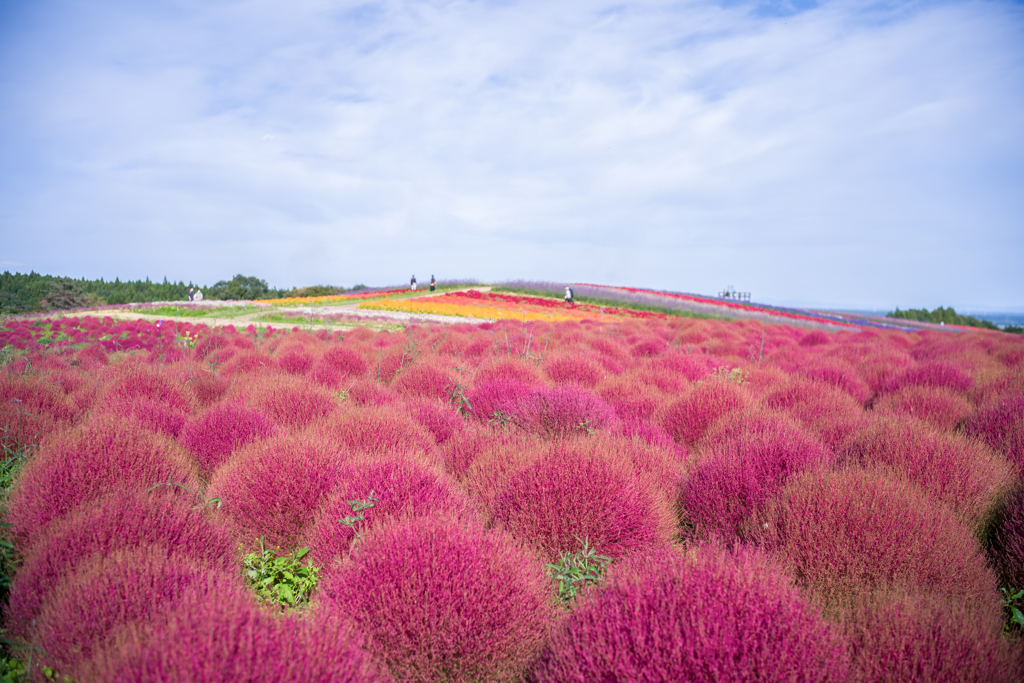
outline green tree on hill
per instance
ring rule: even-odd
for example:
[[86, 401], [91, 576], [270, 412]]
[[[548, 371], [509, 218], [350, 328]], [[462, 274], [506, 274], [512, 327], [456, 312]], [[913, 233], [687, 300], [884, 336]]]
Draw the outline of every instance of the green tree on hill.
[[278, 292], [270, 288], [266, 281], [253, 276], [246, 276], [239, 274], [229, 281], [220, 281], [204, 292], [204, 296], [212, 299], [225, 300], [229, 299], [238, 300], [249, 300], [273, 298], [278, 298]]
[[936, 323], [941, 323], [998, 330], [998, 326], [988, 320], [980, 320], [972, 316], [957, 315], [953, 307], [946, 308], [939, 307], [930, 312], [926, 309], [910, 309], [901, 311], [897, 306], [896, 311], [888, 313], [886, 317]]

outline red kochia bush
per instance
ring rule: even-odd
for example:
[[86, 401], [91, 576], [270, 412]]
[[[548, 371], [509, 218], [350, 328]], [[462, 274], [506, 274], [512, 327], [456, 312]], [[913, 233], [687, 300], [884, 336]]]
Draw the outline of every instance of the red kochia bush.
[[678, 504], [698, 535], [721, 535], [727, 538], [739, 536], [743, 521], [752, 515], [796, 473], [825, 465], [831, 458], [822, 445], [789, 420], [779, 415], [745, 414], [736, 417], [712, 430], [702, 442], [703, 450], [692, 473], [681, 484]]
[[461, 436], [465, 428], [465, 420], [456, 412], [456, 408], [446, 401], [415, 400], [406, 403], [407, 408], [412, 417], [432, 434], [435, 440], [439, 445], [447, 442], [454, 437]]
[[1008, 501], [999, 524], [995, 532], [992, 545], [990, 549], [990, 555], [1002, 579], [1002, 585], [1016, 589], [1024, 588], [1024, 488], [1018, 488]]
[[1012, 467], [1006, 460], [978, 442], [956, 435], [937, 432], [925, 423], [903, 417], [881, 417], [864, 430], [851, 437], [844, 455], [849, 460], [868, 468], [881, 468], [892, 476], [911, 481], [949, 508], [970, 528], [979, 530], [990, 520], [995, 508], [1014, 484], [1016, 477]]
[[531, 394], [534, 386], [513, 378], [499, 378], [475, 383], [467, 393], [472, 414], [480, 420], [485, 421], [507, 418], [513, 413], [520, 401]]
[[287, 376], [277, 376], [250, 383], [239, 390], [249, 406], [262, 412], [273, 421], [283, 426], [294, 429], [304, 428], [314, 421], [329, 415], [339, 407], [338, 401], [330, 391], [321, 387], [312, 386], [302, 378]]
[[959, 393], [966, 392], [973, 383], [973, 378], [949, 363], [934, 361], [911, 367], [893, 376], [880, 388], [879, 393], [891, 393], [907, 386], [918, 386], [946, 388]]
[[138, 423], [158, 432], [174, 437], [178, 436], [188, 417], [187, 413], [160, 401], [145, 397], [135, 397], [115, 396], [100, 405], [100, 409], [106, 412], [123, 417], [135, 419]]
[[121, 551], [108, 555], [96, 555], [74, 572], [70, 572], [49, 594], [36, 622], [32, 643], [46, 652], [43, 662], [65, 674], [70, 674], [79, 664], [92, 656], [94, 649], [116, 628], [132, 622], [142, 621], [172, 604], [189, 588], [209, 593], [214, 599], [218, 587], [242, 585], [236, 572], [211, 572], [209, 567], [177, 557], [169, 561], [166, 555], [150, 555], [146, 547], [131, 551]]
[[414, 519], [388, 526], [364, 538], [357, 551], [323, 585], [324, 606], [344, 615], [367, 637], [367, 646], [376, 659], [385, 664], [396, 681], [515, 681], [541, 646], [553, 620], [555, 607], [550, 593], [550, 581], [539, 564], [503, 534], [442, 517]]
[[727, 413], [740, 409], [746, 404], [746, 398], [739, 386], [733, 382], [721, 380], [707, 380], [694, 386], [690, 394], [669, 406], [662, 416], [662, 426], [676, 441], [694, 445], [713, 423]]
[[314, 361], [313, 357], [300, 348], [293, 348], [283, 353], [278, 359], [277, 364], [281, 369], [290, 374], [301, 375], [305, 375], [313, 365]]
[[192, 499], [162, 497], [151, 493], [115, 493], [83, 506], [67, 517], [55, 522], [28, 548], [11, 590], [5, 626], [12, 634], [23, 639], [31, 638], [31, 621], [36, 618], [43, 602], [62, 576], [76, 571], [77, 567], [94, 555], [104, 557], [124, 549], [146, 548], [152, 560], [182, 558], [199, 563], [213, 571], [236, 571], [235, 545], [223, 527], [206, 512], [192, 509]]
[[848, 660], [842, 640], [780, 573], [754, 554], [743, 552], [733, 556], [719, 550], [702, 548], [690, 559], [673, 551], [618, 567], [613, 564], [606, 587], [585, 597], [549, 641], [528, 681], [535, 683], [589, 683], [593, 681], [685, 681], [693, 683], [726, 683], [734, 681], [837, 682], [847, 680]]
[[398, 392], [409, 396], [436, 399], [444, 399], [449, 397], [454, 383], [447, 368], [433, 362], [418, 362], [410, 366], [407, 361], [407, 367], [401, 370], [393, 385]]
[[196, 478], [182, 449], [167, 437], [150, 432], [132, 420], [108, 415], [100, 415], [73, 430], [53, 435], [33, 458], [26, 463], [11, 494], [8, 517], [15, 538], [23, 546], [52, 521], [62, 517], [81, 504], [98, 498], [114, 490], [127, 491], [145, 490], [160, 482], [171, 480], [196, 489]]
[[185, 426], [180, 440], [185, 447], [193, 453], [203, 474], [208, 474], [225, 462], [233, 451], [250, 442], [271, 437], [275, 431], [275, 425], [259, 411], [248, 409], [239, 405], [229, 403], [215, 406]]
[[605, 374], [603, 369], [579, 354], [559, 356], [545, 360], [543, 368], [546, 374], [558, 384], [576, 384], [590, 389], [594, 388]]
[[993, 448], [1003, 453], [1020, 468], [1024, 469], [1024, 395], [1012, 394], [980, 409], [975, 417], [967, 424], [966, 433], [980, 439]]
[[148, 399], [148, 404], [161, 404], [179, 413], [188, 414], [193, 408], [192, 400], [182, 385], [177, 383], [172, 374], [132, 361], [112, 368], [113, 378], [109, 394], [109, 398]]
[[209, 498], [220, 498], [223, 503], [222, 511], [239, 541], [250, 544], [265, 535], [268, 545], [288, 550], [297, 547], [304, 528], [312, 519], [321, 502], [335, 488], [343, 457], [324, 440], [311, 435], [304, 437], [280, 437], [250, 444], [238, 450], [213, 476], [207, 494]]
[[578, 386], [564, 385], [553, 387], [538, 387], [511, 406], [513, 422], [527, 431], [549, 438], [563, 437], [574, 434], [585, 434], [616, 425], [618, 421], [612, 408], [590, 391]]
[[973, 413], [973, 408], [965, 398], [947, 389], [913, 386], [909, 386], [882, 397], [872, 406], [875, 413], [899, 416], [909, 416], [929, 423], [937, 428], [947, 431], [952, 431], [969, 419]]
[[335, 618], [320, 616], [306, 620], [293, 615], [279, 616], [256, 605], [250, 593], [242, 588], [225, 588], [217, 591], [189, 590], [161, 616], [147, 624], [131, 624], [117, 631], [74, 680], [143, 683], [186, 681], [193, 683], [228, 683], [265, 681], [363, 683], [383, 682], [391, 679], [378, 673], [366, 653], [359, 649], [349, 627]]
[[470, 507], [465, 495], [450, 482], [419, 465], [400, 459], [389, 459], [382, 462], [359, 462], [347, 463], [339, 469], [335, 492], [326, 498], [305, 536], [304, 544], [310, 548], [310, 555], [318, 565], [327, 566], [335, 559], [346, 555], [354, 537], [354, 530], [338, 521], [353, 514], [349, 500], [365, 500], [372, 490], [378, 499], [373, 508], [362, 513], [365, 518], [359, 527], [363, 531], [373, 528], [390, 519], [441, 514], [453, 518], [463, 518], [470, 514]]
[[810, 472], [794, 479], [779, 496], [771, 501], [755, 526], [760, 543], [789, 568], [795, 577], [832, 606], [847, 605], [883, 590], [912, 588], [923, 590], [997, 612], [995, 577], [990, 572], [970, 531], [944, 507], [935, 503], [919, 489], [906, 482], [889, 480], [879, 475], [854, 469], [835, 472], [827, 471]]
[[40, 440], [60, 426], [70, 424], [79, 417], [79, 413], [63, 394], [59, 387], [39, 377], [21, 377], [8, 374], [0, 374], [0, 445], [16, 450], [23, 446], [38, 444]]
[[408, 453], [425, 451], [431, 448], [434, 440], [429, 432], [400, 409], [396, 407], [385, 406], [378, 408], [367, 408], [347, 413], [324, 428], [329, 439], [344, 453], [358, 453], [380, 455], [391, 453]]
[[1002, 636], [1000, 626], [991, 619], [981, 618], [960, 606], [921, 596], [906, 595], [884, 599], [855, 609], [846, 627], [853, 669], [851, 679], [856, 683], [1010, 683], [1021, 680], [1024, 671], [1018, 645]]
[[798, 380], [766, 394], [761, 401], [769, 408], [787, 413], [820, 438], [824, 445], [835, 451], [841, 450], [850, 435], [867, 424], [867, 416], [861, 405], [845, 391], [816, 381]]
[[616, 557], [668, 540], [671, 533], [671, 514], [638, 480], [627, 463], [603, 458], [568, 447], [558, 447], [551, 450], [533, 465], [512, 476], [498, 492], [492, 512], [495, 522], [554, 561], [561, 552], [573, 552], [580, 548], [580, 539], [586, 538], [602, 554]]

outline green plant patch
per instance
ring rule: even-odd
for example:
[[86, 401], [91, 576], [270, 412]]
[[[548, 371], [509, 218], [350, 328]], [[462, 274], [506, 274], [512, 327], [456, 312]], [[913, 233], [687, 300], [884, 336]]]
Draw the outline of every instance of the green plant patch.
[[571, 607], [574, 603], [578, 592], [586, 587], [599, 584], [603, 579], [604, 572], [613, 559], [596, 553], [596, 548], [590, 546], [587, 538], [582, 539], [576, 538], [582, 545], [581, 550], [573, 553], [562, 553], [558, 564], [546, 564], [547, 569], [554, 580], [558, 582], [558, 597], [566, 607]]
[[244, 557], [245, 575], [248, 584], [256, 593], [260, 600], [278, 603], [282, 609], [294, 609], [307, 603], [312, 592], [318, 582], [321, 568], [301, 561], [310, 552], [308, 547], [296, 550], [284, 556], [277, 556], [273, 550], [265, 547], [263, 537], [260, 537], [260, 551], [248, 554]]
[[196, 307], [196, 308], [169, 305], [150, 309], [139, 309], [132, 311], [148, 316], [171, 317], [206, 318], [231, 318], [258, 313], [266, 308], [252, 305], [226, 306]]

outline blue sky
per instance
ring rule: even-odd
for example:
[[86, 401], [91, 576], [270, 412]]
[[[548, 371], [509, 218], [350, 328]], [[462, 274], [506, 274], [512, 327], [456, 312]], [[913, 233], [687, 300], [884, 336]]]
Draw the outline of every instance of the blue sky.
[[870, 308], [954, 306], [969, 310], [1024, 307], [1024, 5], [1011, 2], [764, 2], [391, 1], [358, 3], [313, 0], [0, 2], [0, 269], [86, 277], [180, 279], [211, 283], [244, 272], [278, 285], [388, 283], [419, 277], [580, 281], [713, 293], [730, 284], [764, 302]]

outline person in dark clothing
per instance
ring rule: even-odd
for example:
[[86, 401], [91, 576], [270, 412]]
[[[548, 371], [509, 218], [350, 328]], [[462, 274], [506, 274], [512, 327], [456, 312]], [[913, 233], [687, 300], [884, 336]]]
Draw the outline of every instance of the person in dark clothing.
[[188, 299], [190, 302], [194, 300], [194, 288], [190, 286], [188, 293]]
[[413, 275], [411, 279], [410, 286], [411, 291], [416, 291], [417, 287], [417, 281], [415, 275]]
[[429, 288], [431, 292], [435, 291], [436, 289], [436, 281], [433, 275], [431, 277]]

